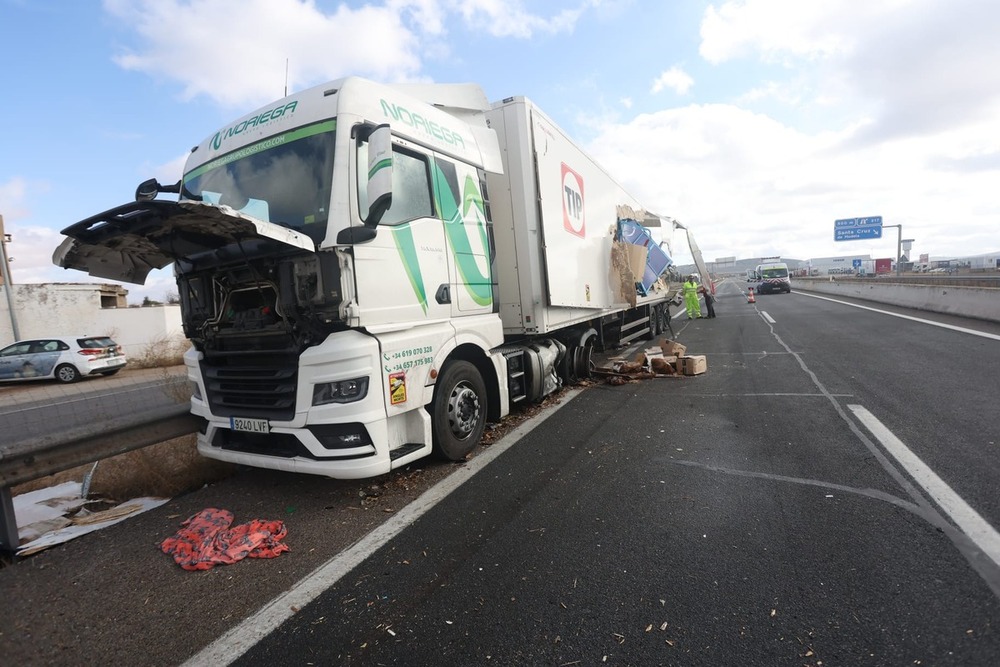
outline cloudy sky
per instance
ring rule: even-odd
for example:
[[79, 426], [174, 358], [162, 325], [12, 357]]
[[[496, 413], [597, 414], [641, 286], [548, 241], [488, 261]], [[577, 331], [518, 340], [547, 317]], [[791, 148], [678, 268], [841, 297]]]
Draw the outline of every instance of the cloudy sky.
[[[291, 92], [353, 73], [381, 81], [477, 82], [492, 100], [519, 94], [530, 97], [650, 209], [692, 227], [705, 258], [779, 256], [800, 259], [860, 254], [894, 256], [897, 230], [888, 228], [880, 240], [833, 242], [834, 219], [878, 215], [914, 240], [912, 253], [945, 259], [1000, 250], [1000, 3], [989, 0], [743, 0], [707, 2], [699, 0], [208, 0], [0, 0], [0, 92], [4, 101], [0, 137], [0, 214], [13, 241], [8, 247], [15, 283], [88, 281], [87, 276], [50, 265], [64, 226], [132, 199], [136, 184], [149, 177], [176, 182], [189, 148], [229, 121], [284, 94], [285, 84]], [[174, 287], [170, 271], [153, 273], [148, 288], [130, 287], [130, 299], [161, 298]]]

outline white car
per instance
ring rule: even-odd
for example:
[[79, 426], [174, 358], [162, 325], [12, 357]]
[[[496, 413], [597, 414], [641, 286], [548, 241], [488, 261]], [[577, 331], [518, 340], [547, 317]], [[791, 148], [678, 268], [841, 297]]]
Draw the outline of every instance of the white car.
[[40, 379], [54, 379], [63, 383], [75, 382], [83, 376], [96, 374], [113, 375], [126, 365], [127, 359], [120, 345], [107, 336], [80, 336], [76, 337], [52, 337], [18, 341], [0, 350], [0, 381], [14, 381]]

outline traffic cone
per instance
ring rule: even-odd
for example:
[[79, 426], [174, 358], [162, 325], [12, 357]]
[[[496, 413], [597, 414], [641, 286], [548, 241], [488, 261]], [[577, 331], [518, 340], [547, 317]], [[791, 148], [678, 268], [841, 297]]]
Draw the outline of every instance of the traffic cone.
[[753, 287], [748, 287], [748, 293], [747, 302], [752, 304], [756, 302], [754, 294]]

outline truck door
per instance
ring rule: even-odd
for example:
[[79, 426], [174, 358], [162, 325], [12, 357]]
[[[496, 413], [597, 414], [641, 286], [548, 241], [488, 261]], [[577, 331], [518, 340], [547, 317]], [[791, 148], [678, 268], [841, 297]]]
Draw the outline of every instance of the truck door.
[[446, 240], [453, 316], [493, 312], [495, 301], [492, 259], [494, 245], [485, 182], [476, 168], [435, 155], [434, 188], [438, 213], [443, 221]]
[[[392, 204], [380, 221], [375, 240], [353, 246], [357, 288], [357, 299], [361, 309], [361, 326], [367, 326], [392, 323], [402, 325], [428, 320], [448, 318], [451, 314], [447, 249], [442, 223], [435, 213], [431, 173], [433, 161], [428, 154], [395, 138], [393, 148]], [[368, 160], [367, 141], [362, 139], [358, 141], [354, 167], [356, 174], [354, 181], [359, 213], [363, 217], [368, 211], [366, 177]]]

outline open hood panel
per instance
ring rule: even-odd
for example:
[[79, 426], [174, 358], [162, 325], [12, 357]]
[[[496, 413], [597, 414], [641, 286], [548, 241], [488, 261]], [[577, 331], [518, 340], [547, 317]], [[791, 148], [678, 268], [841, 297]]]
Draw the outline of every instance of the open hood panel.
[[70, 226], [61, 232], [67, 237], [53, 253], [53, 262], [59, 266], [83, 271], [95, 277], [142, 284], [151, 270], [160, 269], [179, 259], [220, 248], [235, 242], [264, 238], [314, 252], [315, 244], [308, 236], [282, 226], [245, 215], [229, 207], [191, 201], [178, 202], [153, 200], [129, 203], [104, 212]]

